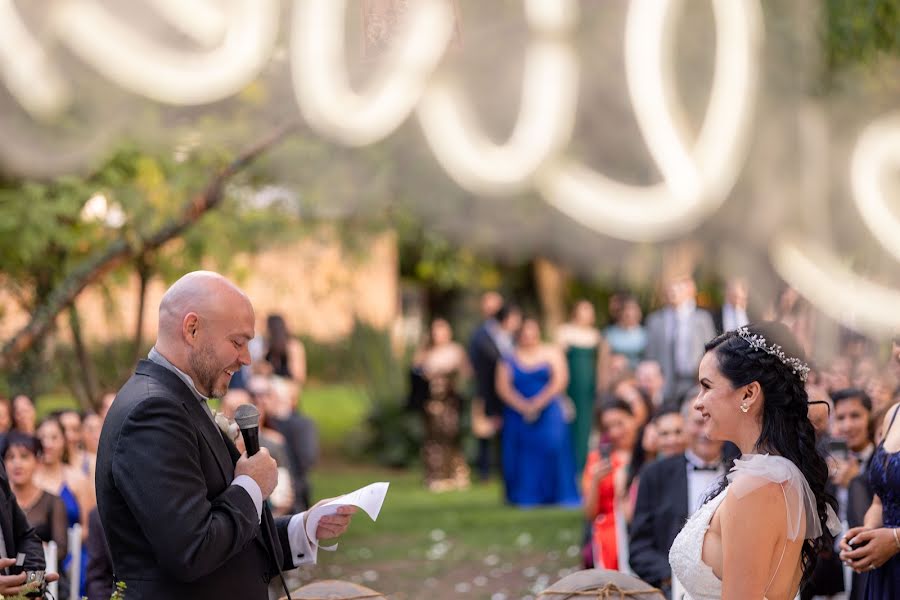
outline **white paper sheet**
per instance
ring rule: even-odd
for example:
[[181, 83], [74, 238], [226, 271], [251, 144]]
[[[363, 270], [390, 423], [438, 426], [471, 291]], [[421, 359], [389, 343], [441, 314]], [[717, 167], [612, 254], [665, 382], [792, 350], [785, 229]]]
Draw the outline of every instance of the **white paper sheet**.
[[333, 551], [337, 549], [337, 544], [327, 547], [318, 545], [318, 540], [316, 536], [316, 531], [321, 518], [328, 515], [335, 514], [340, 506], [352, 505], [360, 508], [368, 514], [373, 521], [377, 520], [389, 486], [389, 482], [376, 482], [334, 499], [311, 510], [307, 516], [306, 531], [308, 538], [319, 548], [324, 550]]

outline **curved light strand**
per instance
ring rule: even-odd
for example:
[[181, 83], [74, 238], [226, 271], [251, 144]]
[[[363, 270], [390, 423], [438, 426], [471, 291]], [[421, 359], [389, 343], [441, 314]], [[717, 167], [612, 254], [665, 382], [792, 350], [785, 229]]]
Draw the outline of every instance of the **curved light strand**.
[[854, 202], [864, 222], [882, 246], [900, 261], [900, 220], [888, 204], [884, 196], [884, 186], [885, 170], [889, 167], [900, 168], [900, 114], [874, 122], [866, 128], [860, 137], [854, 150], [851, 163], [851, 183]]
[[490, 140], [474, 122], [469, 105], [456, 81], [447, 75], [435, 79], [425, 91], [418, 108], [418, 115], [423, 132], [438, 161], [453, 179], [470, 191], [486, 195], [507, 194], [521, 191], [529, 185], [535, 173], [568, 144], [574, 124], [578, 94], [578, 60], [566, 35], [575, 22], [577, 4], [572, 0], [526, 0], [527, 18], [536, 38], [529, 43], [525, 64], [525, 75], [518, 118], [512, 134], [507, 143], [499, 145]]
[[[62, 0], [53, 8], [57, 35], [82, 59], [106, 77], [129, 91], [160, 102], [176, 105], [193, 105], [213, 102], [227, 97], [252, 81], [267, 61], [277, 36], [279, 9], [279, 0], [229, 0], [224, 37], [221, 44], [213, 49], [197, 52], [186, 52], [170, 48], [146, 38], [125, 25], [93, 0]], [[196, 4], [195, 10], [205, 10], [205, 4]]]
[[374, 143], [391, 134], [410, 115], [430, 76], [443, 56], [453, 33], [453, 16], [447, 4], [440, 0], [421, 0], [413, 4], [406, 16], [408, 20], [400, 42], [389, 54], [379, 74], [364, 95], [354, 92], [349, 85], [345, 64], [344, 19], [346, 0], [295, 0], [292, 33], [292, 69], [295, 94], [305, 118], [314, 129], [347, 145], [360, 146]]
[[635, 0], [630, 6], [627, 29], [626, 63], [629, 86], [639, 125], [667, 183], [644, 187], [621, 184], [570, 159], [562, 160], [541, 174], [539, 188], [549, 203], [571, 217], [600, 232], [630, 241], [655, 241], [686, 232], [719, 207], [734, 184], [746, 149], [756, 91], [759, 47], [762, 35], [761, 9], [757, 0], [713, 0], [717, 45], [713, 84], [707, 114], [692, 153], [673, 113], [673, 94], [667, 88], [668, 70], [664, 61], [672, 54], [671, 39], [665, 34], [672, 18], [671, 0]]
[[779, 275], [820, 310], [839, 322], [851, 323], [854, 328], [878, 338], [889, 336], [900, 330], [900, 291], [873, 282], [856, 274], [842, 264], [837, 257], [809, 239], [787, 235], [783, 235], [772, 242], [770, 250], [770, 258]]
[[12, 0], [0, 0], [0, 73], [7, 88], [25, 110], [34, 118], [45, 119], [58, 115], [70, 102], [70, 90], [56, 66], [51, 63], [44, 48], [33, 37], [23, 23], [14, 5]]

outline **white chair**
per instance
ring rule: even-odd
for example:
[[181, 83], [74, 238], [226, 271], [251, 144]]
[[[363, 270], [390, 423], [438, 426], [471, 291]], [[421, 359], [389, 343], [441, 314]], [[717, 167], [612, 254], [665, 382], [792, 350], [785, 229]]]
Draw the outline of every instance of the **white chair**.
[[69, 567], [70, 591], [69, 600], [80, 600], [80, 590], [82, 534], [82, 526], [77, 523], [68, 529], [68, 537], [69, 551], [72, 558]]
[[[45, 567], [47, 573], [58, 573], [58, 549], [57, 544], [53, 541], [51, 541], [44, 545], [44, 549], [46, 568]], [[48, 590], [53, 598], [58, 598], [58, 582], [55, 581], [48, 584]]]

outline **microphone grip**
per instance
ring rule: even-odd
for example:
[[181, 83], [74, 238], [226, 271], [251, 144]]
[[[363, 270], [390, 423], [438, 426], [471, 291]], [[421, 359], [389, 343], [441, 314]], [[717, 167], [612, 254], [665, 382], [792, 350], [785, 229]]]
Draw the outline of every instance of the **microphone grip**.
[[257, 426], [240, 430], [243, 438], [248, 457], [257, 454], [260, 448], [259, 437], [259, 431]]

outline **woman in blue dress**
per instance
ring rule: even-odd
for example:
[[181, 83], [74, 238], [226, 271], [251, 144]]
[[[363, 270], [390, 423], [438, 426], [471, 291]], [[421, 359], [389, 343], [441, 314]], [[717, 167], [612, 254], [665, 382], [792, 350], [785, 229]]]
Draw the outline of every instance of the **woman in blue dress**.
[[868, 474], [871, 488], [875, 493], [873, 504], [865, 515], [864, 526], [849, 529], [841, 543], [841, 558], [857, 572], [868, 572], [865, 600], [881, 600], [891, 598], [900, 598], [900, 426], [893, 425], [900, 410], [900, 403], [890, 408], [886, 416], [883, 436], [870, 460]]
[[539, 325], [535, 319], [526, 319], [521, 328], [514, 353], [501, 361], [497, 368], [497, 392], [506, 404], [503, 416], [502, 444], [503, 468], [507, 501], [515, 506], [562, 505], [576, 507], [581, 504], [576, 485], [575, 464], [568, 425], [563, 412], [562, 394], [566, 388], [568, 377], [565, 357], [559, 349], [542, 343]]
[[[41, 463], [35, 475], [36, 484], [43, 489], [60, 497], [66, 509], [68, 529], [80, 522], [84, 528], [86, 511], [93, 508], [90, 490], [91, 483], [79, 468], [68, 464], [68, 457], [64, 427], [57, 416], [52, 416], [43, 420], [37, 428], [36, 437], [40, 440], [43, 451]], [[79, 581], [80, 593], [84, 595], [87, 564], [86, 548], [82, 545]], [[61, 561], [60, 568], [66, 573], [72, 560], [71, 552]]]

